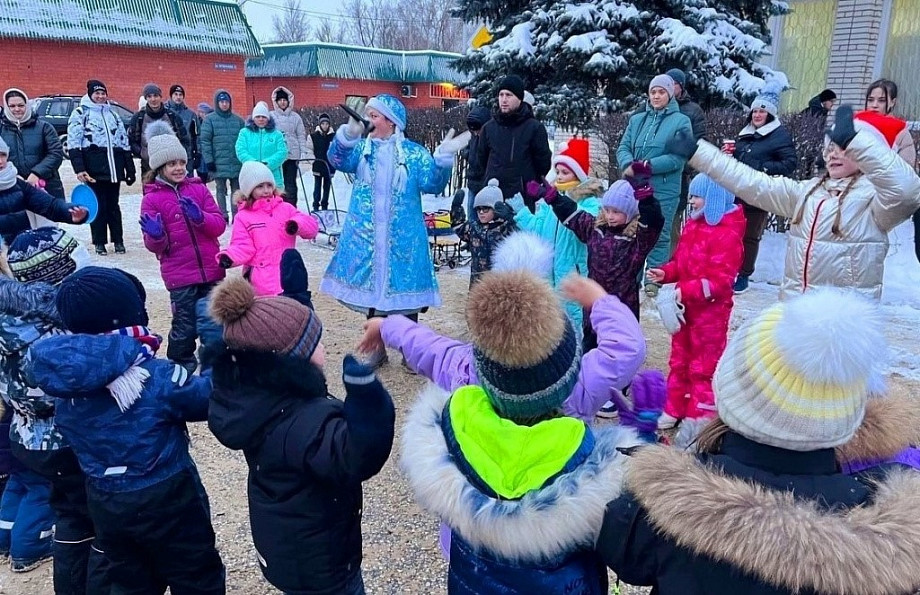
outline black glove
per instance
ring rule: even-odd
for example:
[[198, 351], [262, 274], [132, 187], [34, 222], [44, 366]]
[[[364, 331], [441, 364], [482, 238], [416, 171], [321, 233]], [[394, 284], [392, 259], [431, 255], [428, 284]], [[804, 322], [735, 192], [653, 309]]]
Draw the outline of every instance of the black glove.
[[507, 202], [503, 201], [499, 201], [495, 203], [494, 208], [495, 214], [497, 218], [502, 219], [506, 221], [510, 221], [514, 219], [515, 213], [513, 209]]
[[841, 105], [837, 110], [835, 116], [835, 123], [833, 128], [827, 131], [827, 135], [833, 143], [842, 149], [846, 149], [856, 135], [853, 114], [853, 108], [848, 105]]
[[466, 214], [462, 203], [465, 197], [465, 192], [461, 189], [456, 192], [453, 198], [450, 211], [451, 225], [453, 227], [459, 226], [466, 222]]
[[135, 182], [136, 180], [135, 175], [131, 174], [130, 174], [126, 176], [125, 181], [126, 185], [128, 186], [132, 186]]
[[228, 269], [232, 267], [234, 263], [230, 257], [225, 254], [221, 254], [218, 258], [218, 262], [220, 267], [224, 269]]
[[665, 152], [679, 156], [688, 160], [694, 155], [697, 149], [697, 142], [690, 131], [679, 129], [674, 136], [667, 140], [665, 146]]
[[297, 222], [293, 220], [288, 220], [285, 224], [285, 230], [287, 234], [292, 235], [296, 235], [298, 231], [299, 227]]

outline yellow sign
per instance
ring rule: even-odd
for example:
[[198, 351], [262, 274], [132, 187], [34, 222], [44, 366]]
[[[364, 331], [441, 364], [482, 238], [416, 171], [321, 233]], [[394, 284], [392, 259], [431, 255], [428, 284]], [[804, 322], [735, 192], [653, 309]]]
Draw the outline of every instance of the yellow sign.
[[493, 37], [484, 24], [475, 33], [471, 40], [471, 45], [473, 49], [478, 49], [490, 43], [493, 39]]

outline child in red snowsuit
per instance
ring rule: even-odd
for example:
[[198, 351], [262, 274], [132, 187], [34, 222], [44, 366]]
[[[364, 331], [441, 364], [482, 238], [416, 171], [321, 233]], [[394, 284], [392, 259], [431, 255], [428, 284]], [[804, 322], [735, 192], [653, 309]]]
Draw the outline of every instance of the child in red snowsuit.
[[659, 283], [676, 283], [676, 298], [684, 307], [684, 322], [673, 337], [667, 385], [668, 399], [658, 427], [669, 428], [684, 419], [698, 420], [715, 415], [712, 376], [726, 345], [728, 326], [733, 304], [733, 283], [743, 260], [743, 239], [746, 223], [743, 211], [733, 204], [734, 196], [704, 174], [698, 174], [691, 182], [689, 189], [690, 203], [693, 209], [681, 235], [676, 251], [671, 260], [660, 268], [649, 269], [649, 280]]

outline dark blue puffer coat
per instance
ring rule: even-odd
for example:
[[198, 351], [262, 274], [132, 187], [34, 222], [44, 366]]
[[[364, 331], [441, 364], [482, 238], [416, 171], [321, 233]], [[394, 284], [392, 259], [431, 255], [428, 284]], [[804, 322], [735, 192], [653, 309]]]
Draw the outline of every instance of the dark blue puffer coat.
[[[51, 336], [30, 348], [31, 364], [26, 370], [30, 377], [46, 394], [57, 397], [56, 422], [59, 430], [71, 445], [89, 482], [97, 489], [115, 492], [134, 491], [152, 485], [195, 466], [189, 453], [186, 422], [206, 421], [211, 385], [209, 377], [190, 376], [185, 369], [166, 360], [153, 359], [134, 365], [143, 351], [140, 341], [121, 335], [78, 335]], [[116, 380], [137, 379], [146, 376], [137, 400], [122, 412], [106, 385]]]
[[31, 211], [48, 219], [55, 222], [72, 223], [70, 209], [76, 206], [61, 199], [52, 196], [46, 192], [36, 188], [22, 180], [18, 180], [10, 189], [0, 190], [0, 233], [6, 245], [11, 245], [15, 236], [31, 227], [26, 211]]

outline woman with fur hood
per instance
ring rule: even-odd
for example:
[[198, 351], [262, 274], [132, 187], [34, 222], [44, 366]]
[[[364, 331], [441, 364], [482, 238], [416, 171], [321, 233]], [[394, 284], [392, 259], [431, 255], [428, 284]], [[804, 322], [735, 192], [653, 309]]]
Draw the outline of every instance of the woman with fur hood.
[[[481, 383], [458, 387], [450, 393], [433, 386], [425, 391], [410, 411], [402, 440], [401, 463], [419, 506], [438, 516], [450, 531], [449, 558], [448, 592], [452, 595], [505, 595], [515, 593], [574, 593], [607, 595], [607, 574], [593, 550], [607, 500], [620, 494], [626, 456], [620, 451], [655, 439], [655, 426], [664, 401], [663, 378], [659, 372], [645, 372], [633, 382], [633, 404], [619, 397], [623, 425], [592, 429], [586, 422], [563, 415], [563, 403], [580, 381], [581, 353], [574, 329], [549, 283], [526, 269], [487, 272], [470, 292], [466, 317], [473, 340], [473, 365]], [[611, 299], [596, 282], [575, 275], [564, 284], [567, 295], [587, 307]], [[534, 314], [525, 325], [515, 320], [522, 310]], [[608, 387], [608, 398], [617, 398]]]
[[744, 165], [705, 141], [696, 141], [689, 134], [680, 133], [668, 144], [671, 151], [689, 159], [692, 167], [705, 173], [747, 203], [791, 220], [780, 296], [804, 292], [812, 288], [826, 286], [852, 288], [877, 301], [881, 298], [885, 259], [889, 247], [888, 232], [907, 219], [920, 207], [920, 179], [911, 167], [892, 150], [879, 132], [873, 126], [854, 120], [852, 107], [845, 105], [837, 109], [835, 126], [829, 133], [825, 153], [827, 172], [821, 177], [806, 181], [797, 181], [783, 177], [773, 177]]
[[[553, 262], [550, 280], [553, 286], [558, 288], [564, 279], [573, 272], [584, 277], [588, 276], [588, 251], [586, 245], [554, 215], [551, 206], [540, 199], [550, 192], [550, 183], [555, 191], [563, 194], [574, 201], [580, 209], [595, 217], [599, 214], [601, 206], [599, 199], [604, 193], [603, 182], [588, 175], [590, 163], [588, 140], [574, 138], [560, 148], [560, 152], [552, 159], [553, 180], [545, 183], [530, 181], [525, 186], [525, 197], [517, 196], [508, 201], [516, 213], [515, 220], [520, 229], [534, 233], [553, 245]], [[566, 301], [565, 307], [580, 337], [583, 332], [583, 312], [577, 303]]]
[[271, 116], [266, 102], [258, 102], [244, 128], [240, 130], [235, 147], [237, 156], [240, 162], [254, 161], [264, 164], [272, 171], [276, 188], [285, 188], [282, 170], [282, 166], [288, 155], [288, 149], [283, 133], [277, 129], [275, 119]]
[[[579, 363], [576, 376], [562, 405], [564, 414], [590, 423], [601, 407], [617, 392], [628, 386], [646, 357], [646, 343], [639, 323], [628, 307], [615, 296], [606, 294], [590, 303], [590, 321], [598, 336], [598, 348], [583, 355], [579, 344]], [[410, 368], [433, 382], [442, 390], [451, 392], [463, 386], [480, 384], [483, 380], [482, 371], [476, 363], [476, 345], [444, 336], [403, 316], [393, 316], [385, 319], [370, 319], [365, 326], [365, 334], [358, 351], [366, 352], [391, 347], [399, 350]], [[532, 234], [520, 232], [512, 235], [501, 243], [496, 251], [492, 271], [503, 273], [523, 269], [545, 280], [545, 273], [552, 265], [552, 250], [547, 244]], [[554, 308], [559, 298], [554, 294], [552, 299], [544, 304], [509, 293], [501, 296], [509, 302], [493, 306], [508, 308], [509, 320], [521, 328], [540, 323]], [[476, 308], [486, 308], [485, 304], [474, 305], [471, 300], [467, 306], [467, 319], [480, 316]], [[496, 332], [506, 331], [516, 338], [512, 328], [496, 327]], [[522, 345], [526, 345], [525, 339], [516, 339]], [[478, 284], [491, 274], [485, 273]], [[573, 299], [580, 309], [584, 305]]]
[[291, 90], [283, 86], [279, 86], [272, 91], [272, 101], [274, 108], [271, 113], [276, 125], [283, 135], [287, 146], [287, 157], [282, 166], [282, 171], [284, 182], [285, 200], [296, 206], [298, 195], [297, 180], [299, 176], [299, 160], [313, 159], [312, 148], [307, 138], [305, 125], [303, 118], [294, 106], [294, 96]]
[[877, 368], [886, 348], [879, 308], [858, 294], [822, 289], [775, 305], [735, 332], [713, 378], [719, 416], [698, 436], [696, 454], [659, 446], [643, 449], [633, 456], [626, 474], [627, 493], [609, 504], [596, 548], [607, 564], [626, 583], [651, 587], [659, 595], [779, 594], [830, 594], [903, 595], [920, 589], [920, 520], [916, 514], [920, 501], [920, 473], [897, 470], [872, 482], [840, 473], [835, 449], [850, 442], [871, 411], [867, 403], [884, 385]]

